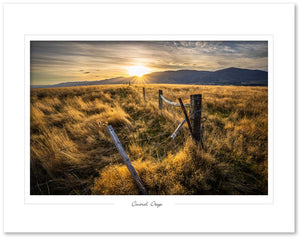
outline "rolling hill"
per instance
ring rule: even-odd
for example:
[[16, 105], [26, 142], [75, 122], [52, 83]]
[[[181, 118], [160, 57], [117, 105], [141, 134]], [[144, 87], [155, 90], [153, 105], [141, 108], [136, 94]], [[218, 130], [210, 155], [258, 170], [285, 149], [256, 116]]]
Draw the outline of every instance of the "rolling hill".
[[230, 67], [225, 69], [214, 71], [181, 70], [175, 71], [154, 72], [143, 76], [142, 80], [136, 76], [132, 77], [118, 77], [109, 79], [93, 81], [66, 82], [53, 85], [32, 85], [31, 88], [39, 88], [64, 87], [79, 86], [96, 85], [119, 84], [124, 84], [129, 82], [134, 83], [139, 83], [141, 82], [149, 84], [183, 84], [206, 85], [224, 85], [247, 86], [268, 86], [268, 72], [259, 70], [253, 70]]

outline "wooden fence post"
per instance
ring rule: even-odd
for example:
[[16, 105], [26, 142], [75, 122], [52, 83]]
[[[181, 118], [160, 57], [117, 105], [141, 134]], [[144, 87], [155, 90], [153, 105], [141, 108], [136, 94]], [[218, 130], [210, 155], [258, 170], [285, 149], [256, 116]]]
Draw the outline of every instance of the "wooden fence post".
[[143, 94], [144, 102], [146, 102], [145, 89], [145, 87], [143, 87]]
[[184, 105], [181, 99], [182, 98], [178, 98], [179, 102], [181, 106], [181, 108], [185, 116], [185, 118], [187, 122], [190, 133], [193, 139], [194, 139], [193, 137], [193, 133], [191, 124], [188, 116]]
[[106, 128], [108, 128], [108, 131], [116, 146], [124, 161], [128, 169], [136, 183], [140, 191], [143, 195], [147, 195], [148, 194], [146, 189], [144, 186], [144, 185], [136, 172], [136, 171], [132, 165], [131, 162], [123, 148], [121, 143], [120, 142], [111, 125], [110, 125]]
[[159, 90], [159, 95], [158, 93], [159, 101], [159, 109], [162, 110], [162, 100], [161, 95], [163, 95], [163, 91], [161, 90]]
[[192, 135], [193, 139], [197, 142], [201, 142], [201, 123], [202, 105], [202, 96], [201, 94], [198, 94], [194, 95], [190, 95], [190, 107], [191, 105], [190, 112], [190, 116], [192, 131], [193, 134]]

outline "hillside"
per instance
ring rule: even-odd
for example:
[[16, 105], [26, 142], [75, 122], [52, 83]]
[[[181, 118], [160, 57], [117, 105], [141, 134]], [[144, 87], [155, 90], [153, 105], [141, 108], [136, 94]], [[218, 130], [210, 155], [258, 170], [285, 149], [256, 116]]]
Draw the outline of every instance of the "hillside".
[[118, 77], [109, 79], [93, 81], [68, 82], [52, 85], [33, 85], [32, 88], [41, 88], [62, 87], [79, 86], [96, 85], [119, 84], [125, 84], [129, 82], [139, 84], [143, 83], [148, 84], [178, 84], [211, 85], [224, 85], [247, 86], [268, 86], [268, 72], [263, 71], [259, 70], [255, 70], [243, 69], [231, 67], [231, 68], [224, 69], [216, 71], [208, 71], [186, 70], [155, 72], [145, 75], [141, 78], [137, 77]]
[[[259, 195], [268, 193], [268, 87], [209, 86], [191, 85], [145, 85], [146, 100], [143, 99], [143, 85], [109, 85], [81, 87], [34, 89], [31, 90], [30, 137], [30, 190], [32, 195], [89, 195], [93, 194], [127, 195], [140, 194], [107, 130], [108, 124], [113, 127], [132, 163], [150, 195]], [[170, 137], [184, 117], [181, 108], [164, 104], [161, 111], [158, 107], [158, 89], [163, 90], [163, 95], [174, 103], [180, 96], [184, 103], [189, 103], [190, 95], [202, 93], [203, 97], [203, 125], [205, 129], [203, 149], [192, 141], [187, 124], [183, 126], [174, 140]]]

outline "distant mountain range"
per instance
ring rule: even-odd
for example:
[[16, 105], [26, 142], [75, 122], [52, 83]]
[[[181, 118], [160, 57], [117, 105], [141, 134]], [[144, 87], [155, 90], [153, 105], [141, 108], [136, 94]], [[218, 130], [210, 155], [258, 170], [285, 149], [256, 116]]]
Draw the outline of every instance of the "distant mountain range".
[[[208, 85], [224, 85], [247, 86], [268, 86], [268, 72], [259, 70], [253, 70], [237, 68], [232, 67], [216, 71], [208, 71], [186, 70], [170, 71], [158, 72], [154, 72], [143, 76], [143, 83], [148, 84], [185, 84]], [[141, 79], [136, 76], [131, 77], [119, 77], [108, 79], [96, 81], [90, 81], [68, 82], [51, 85], [32, 85], [31, 88], [42, 88], [65, 87], [80, 86], [95, 85], [124, 84], [129, 82], [133, 83], [141, 83]]]

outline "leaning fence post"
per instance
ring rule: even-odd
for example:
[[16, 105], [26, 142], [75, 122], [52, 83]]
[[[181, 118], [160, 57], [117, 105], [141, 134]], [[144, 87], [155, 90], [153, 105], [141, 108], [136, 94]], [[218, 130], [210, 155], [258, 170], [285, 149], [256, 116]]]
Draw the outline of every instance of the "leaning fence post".
[[182, 98], [178, 98], [179, 102], [181, 106], [181, 108], [185, 116], [185, 118], [187, 122], [190, 133], [193, 139], [193, 136], [192, 127], [188, 116], [184, 105], [181, 99]]
[[158, 99], [159, 97], [159, 109], [162, 110], [162, 100], [161, 95], [163, 95], [163, 91], [161, 90], [159, 90]]
[[144, 185], [136, 172], [136, 171], [132, 165], [131, 162], [123, 148], [121, 143], [120, 142], [111, 125], [110, 125], [106, 128], [108, 128], [108, 131], [116, 146], [124, 161], [128, 169], [136, 183], [139, 189], [143, 195], [147, 195], [148, 194], [146, 189], [144, 186]]
[[144, 102], [146, 102], [145, 89], [145, 87], [143, 87], [143, 94]]
[[202, 96], [201, 94], [198, 94], [194, 95], [190, 95], [190, 106], [191, 104], [190, 112], [190, 116], [192, 131], [193, 135], [192, 133], [193, 139], [197, 142], [201, 142], [201, 123], [202, 105]]

